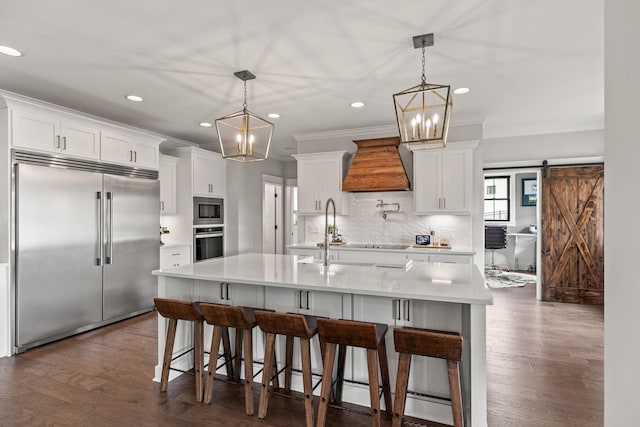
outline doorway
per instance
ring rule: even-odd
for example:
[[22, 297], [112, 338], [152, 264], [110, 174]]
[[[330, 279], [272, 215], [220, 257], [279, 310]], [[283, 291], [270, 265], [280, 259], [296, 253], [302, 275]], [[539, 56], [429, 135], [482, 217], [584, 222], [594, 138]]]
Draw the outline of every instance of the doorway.
[[263, 220], [262, 225], [263, 247], [263, 253], [283, 254], [283, 248], [283, 178], [262, 174], [263, 192], [262, 204]]
[[[525, 284], [535, 282], [537, 299], [541, 299], [540, 238], [540, 209], [538, 184], [541, 178], [540, 168], [511, 168], [484, 170], [484, 225], [493, 228], [507, 228], [502, 233], [503, 244], [496, 246], [494, 241], [488, 248], [486, 239], [484, 257], [487, 274], [492, 277], [487, 284], [502, 287], [521, 287]], [[510, 274], [493, 274], [498, 273], [508, 272]]]

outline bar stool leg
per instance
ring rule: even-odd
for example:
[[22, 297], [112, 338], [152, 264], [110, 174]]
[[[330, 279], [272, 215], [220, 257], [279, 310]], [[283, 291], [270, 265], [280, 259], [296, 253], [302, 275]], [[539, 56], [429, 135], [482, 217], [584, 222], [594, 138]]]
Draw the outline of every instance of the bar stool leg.
[[219, 326], [214, 326], [213, 331], [213, 335], [211, 343], [210, 351], [209, 364], [208, 366], [206, 380], [204, 396], [204, 402], [208, 404], [212, 402], [214, 374], [216, 370], [217, 360], [217, 356], [219, 349], [222, 333], [222, 328]]
[[300, 338], [300, 345], [302, 369], [305, 408], [306, 422], [306, 427], [313, 427], [314, 420], [313, 397], [313, 390], [311, 372], [310, 340], [307, 338]]
[[233, 370], [234, 375], [236, 381], [240, 381], [240, 377], [242, 356], [242, 331], [236, 328], [235, 333], [235, 356]]
[[168, 319], [168, 324], [164, 355], [163, 360], [163, 364], [161, 376], [161, 381], [160, 386], [161, 392], [166, 392], [168, 385], [169, 371], [171, 363], [176, 332], [177, 326], [177, 319]]
[[331, 343], [327, 343], [323, 363], [323, 371], [321, 392], [320, 401], [318, 409], [317, 427], [324, 427], [326, 422], [326, 414], [331, 392], [333, 367], [334, 367], [334, 362], [336, 350], [336, 344]]
[[284, 385], [285, 392], [289, 393], [291, 391], [292, 371], [293, 348], [294, 346], [294, 337], [287, 335], [286, 338], [285, 363], [285, 387]]
[[[223, 349], [224, 353], [225, 365], [227, 373], [227, 377], [230, 381], [234, 377], [234, 373], [232, 361], [232, 355], [229, 334], [229, 327], [223, 327], [222, 335]], [[217, 359], [217, 352], [216, 354], [216, 361]]]
[[193, 326], [194, 330], [194, 370], [196, 386], [196, 402], [202, 402], [203, 396], [203, 377], [204, 355], [203, 332], [203, 323], [195, 321]]
[[244, 357], [245, 363], [245, 411], [247, 415], [253, 415], [254, 411], [253, 392], [252, 388], [253, 378], [253, 369], [252, 346], [252, 332], [249, 328], [241, 331], [243, 338]]
[[386, 348], [386, 340], [383, 338], [378, 348], [378, 356], [380, 369], [381, 373], [383, 394], [384, 395], [385, 407], [386, 414], [389, 416], [392, 414], [392, 403], [390, 387], [390, 383], [388, 363]]
[[335, 394], [334, 398], [335, 402], [342, 402], [342, 395], [346, 357], [347, 345], [340, 344], [338, 348], [338, 363], [336, 383], [335, 390]]
[[275, 345], [275, 343], [274, 342], [274, 347], [272, 352], [272, 357], [273, 361], [272, 364], [273, 370], [273, 374], [271, 375], [272, 379], [271, 378], [272, 385], [274, 389], [279, 389], [279, 379], [277, 361]]
[[266, 336], [265, 355], [260, 396], [258, 416], [261, 419], [265, 419], [267, 412], [269, 395], [268, 390], [270, 379], [272, 375], [273, 363], [272, 359], [274, 359], [275, 341], [276, 336], [272, 333], [267, 333]]
[[380, 405], [379, 392], [378, 369], [378, 359], [376, 350], [367, 349], [367, 361], [371, 407], [372, 427], [380, 427]]
[[448, 360], [447, 362], [452, 409], [452, 413], [454, 422], [454, 427], [462, 427], [463, 425], [462, 409], [459, 365], [457, 361]]
[[393, 408], [393, 412], [392, 427], [401, 427], [406, 401], [406, 397], [411, 360], [412, 355], [405, 353], [399, 353], [398, 372], [396, 382], [396, 389], [395, 400]]

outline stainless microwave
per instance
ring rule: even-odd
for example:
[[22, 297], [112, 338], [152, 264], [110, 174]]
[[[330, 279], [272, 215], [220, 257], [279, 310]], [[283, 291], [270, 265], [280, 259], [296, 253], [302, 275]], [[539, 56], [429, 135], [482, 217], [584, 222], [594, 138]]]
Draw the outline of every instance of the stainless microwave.
[[224, 201], [220, 198], [212, 198], [194, 197], [193, 214], [193, 225], [218, 225], [224, 223]]

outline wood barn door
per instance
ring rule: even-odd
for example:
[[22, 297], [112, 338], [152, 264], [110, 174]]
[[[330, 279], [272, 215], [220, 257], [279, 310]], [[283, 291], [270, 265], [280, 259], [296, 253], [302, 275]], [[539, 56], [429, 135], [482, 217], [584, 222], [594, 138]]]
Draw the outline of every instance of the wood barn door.
[[542, 275], [542, 300], [588, 304], [604, 304], [604, 198], [603, 194], [604, 166], [599, 166], [552, 168], [547, 170], [547, 177], [542, 179], [541, 191]]

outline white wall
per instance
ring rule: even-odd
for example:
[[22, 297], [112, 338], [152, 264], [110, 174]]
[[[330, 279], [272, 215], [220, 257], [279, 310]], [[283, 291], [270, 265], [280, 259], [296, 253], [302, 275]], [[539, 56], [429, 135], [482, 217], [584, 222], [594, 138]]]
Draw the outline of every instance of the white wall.
[[227, 161], [227, 197], [225, 201], [226, 214], [225, 223], [226, 255], [232, 255], [251, 252], [262, 252], [262, 173], [282, 177], [284, 162], [270, 158], [264, 161], [251, 163], [242, 163], [231, 161]]
[[605, 0], [605, 155], [606, 159], [605, 174], [605, 405], [605, 427], [640, 426], [640, 413], [637, 406], [640, 393], [640, 322], [640, 284], [637, 278], [638, 246], [640, 239], [640, 228], [637, 223], [640, 210], [640, 198], [636, 197], [638, 161], [640, 157], [640, 145], [638, 141], [639, 94], [637, 78], [640, 74], [640, 58], [637, 54], [637, 42], [640, 38], [640, 27], [637, 21], [640, 14], [640, 3], [636, 0]]
[[481, 144], [483, 151], [485, 164], [495, 163], [528, 161], [532, 164], [547, 159], [562, 159], [586, 157], [599, 157], [604, 155], [604, 130], [599, 130], [586, 131], [551, 134], [489, 139], [483, 140]]

